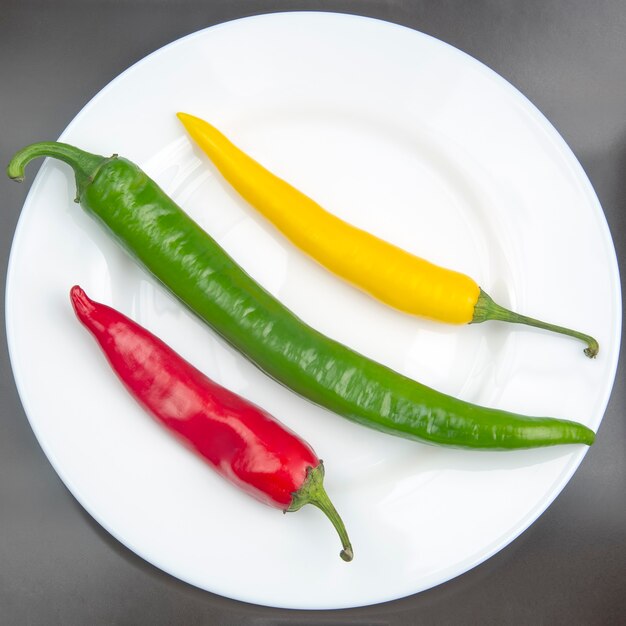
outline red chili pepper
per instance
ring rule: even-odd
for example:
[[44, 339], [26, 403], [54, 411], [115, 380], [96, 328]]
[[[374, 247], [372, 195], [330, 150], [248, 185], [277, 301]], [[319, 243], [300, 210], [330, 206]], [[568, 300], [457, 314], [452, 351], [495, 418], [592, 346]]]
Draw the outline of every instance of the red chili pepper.
[[294, 511], [309, 503], [318, 507], [328, 516], [338, 532], [343, 546], [340, 556], [346, 561], [352, 560], [353, 551], [343, 523], [323, 488], [324, 465], [309, 445], [265, 411], [212, 381], [150, 332], [111, 307], [90, 300], [80, 287], [74, 286], [69, 294], [77, 316], [98, 341], [113, 369], [132, 395], [158, 420], [198, 453], [219, 473], [232, 483], [266, 504], [288, 511]]

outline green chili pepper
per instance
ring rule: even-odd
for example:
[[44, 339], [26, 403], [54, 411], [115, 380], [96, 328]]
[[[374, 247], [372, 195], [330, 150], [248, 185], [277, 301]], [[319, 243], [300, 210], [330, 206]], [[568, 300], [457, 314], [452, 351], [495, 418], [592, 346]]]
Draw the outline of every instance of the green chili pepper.
[[66, 144], [45, 142], [27, 146], [15, 155], [7, 170], [12, 179], [22, 180], [25, 165], [35, 157], [50, 156], [66, 162], [75, 170], [78, 200], [87, 212], [99, 219], [131, 254], [189, 308], [262, 370], [300, 395], [353, 421], [397, 436], [448, 446], [484, 449], [511, 449], [575, 443], [592, 444], [595, 436], [592, 430], [577, 422], [545, 417], [531, 417], [475, 405], [435, 391], [359, 354], [309, 327], [248, 276], [220, 246], [187, 215], [136, 165], [115, 155], [110, 158], [93, 155]]

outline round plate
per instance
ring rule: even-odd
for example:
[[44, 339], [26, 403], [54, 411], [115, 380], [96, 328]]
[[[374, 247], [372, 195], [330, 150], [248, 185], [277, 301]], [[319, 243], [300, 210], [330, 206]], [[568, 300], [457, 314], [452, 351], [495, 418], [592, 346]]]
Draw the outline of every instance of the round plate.
[[[338, 14], [288, 13], [243, 19], [198, 32], [157, 51], [122, 74], [89, 103], [64, 132], [62, 140], [101, 154], [119, 153], [139, 164], [261, 284], [317, 329], [417, 380], [471, 401], [525, 413], [570, 418], [597, 429], [609, 398], [618, 356], [621, 309], [616, 259], [604, 216], [585, 174], [557, 132], [523, 96], [485, 66], [446, 44], [409, 29], [374, 20]], [[349, 422], [303, 400], [271, 380], [217, 338], [148, 276], [72, 200], [76, 189], [69, 167], [47, 160], [32, 187], [16, 232], [7, 285], [7, 324], [11, 358], [20, 394], [37, 439], [63, 481], [91, 515], [126, 546], [170, 574], [214, 593], [249, 602], [291, 608], [337, 608], [379, 603], [415, 593], [457, 576], [494, 554], [533, 522], [567, 483], [587, 450], [579, 446], [505, 453], [466, 451], [432, 447], [384, 435]], [[284, 515], [249, 498], [222, 480], [142, 411], [109, 370], [95, 343], [73, 316], [67, 292], [77, 282], [94, 298], [117, 308], [151, 330], [220, 383], [258, 403], [307, 439], [326, 463], [328, 491], [348, 527], [356, 554], [352, 564], [341, 562], [334, 529], [316, 508]], [[589, 361], [576, 340], [496, 323], [455, 328], [406, 316], [373, 300], [307, 259], [237, 196], [189, 140], [174, 114], [180, 109], [211, 121], [247, 152], [345, 219], [426, 258], [472, 275], [496, 300], [519, 311], [593, 334], [601, 341], [600, 357]]]

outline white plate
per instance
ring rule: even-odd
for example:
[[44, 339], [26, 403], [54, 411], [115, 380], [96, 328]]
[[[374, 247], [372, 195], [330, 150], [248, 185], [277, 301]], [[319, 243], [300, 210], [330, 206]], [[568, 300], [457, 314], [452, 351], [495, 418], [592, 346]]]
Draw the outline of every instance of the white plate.
[[[101, 154], [118, 152], [141, 165], [258, 280], [312, 326], [416, 379], [469, 400], [521, 412], [572, 418], [597, 430], [608, 400], [617, 363], [621, 310], [616, 259], [604, 216], [585, 174], [559, 135], [533, 106], [503, 79], [460, 51], [416, 31], [374, 20], [337, 14], [289, 13], [244, 19], [201, 31], [159, 50], [121, 75], [88, 104], [63, 134], [62, 140]], [[75, 183], [67, 166], [49, 160], [41, 169], [24, 207], [13, 246], [7, 289], [7, 321], [11, 358], [21, 397], [35, 433], [51, 463], [79, 502], [116, 538], [145, 559], [182, 580], [224, 596], [268, 606], [324, 609], [372, 604], [412, 594], [459, 575], [500, 550], [536, 519], [566, 484], [586, 452], [580, 446], [508, 453], [472, 452], [429, 447], [367, 430], [311, 405], [270, 380], [219, 340], [141, 271], [73, 201]], [[327, 488], [351, 534], [356, 559], [348, 565], [338, 558], [339, 543], [329, 522], [313, 507], [285, 516], [248, 498], [220, 479], [142, 412], [114, 378], [92, 339], [73, 317], [67, 293], [74, 283], [144, 324], [216, 380], [260, 404], [309, 440], [327, 465]], [[472, 275], [495, 299], [520, 311], [597, 335], [602, 348], [598, 360], [587, 360], [576, 340], [493, 323], [454, 328], [411, 318], [387, 308], [335, 278], [303, 256], [238, 198], [189, 141], [174, 114], [180, 109], [211, 120], [244, 149], [336, 213], [416, 253]]]

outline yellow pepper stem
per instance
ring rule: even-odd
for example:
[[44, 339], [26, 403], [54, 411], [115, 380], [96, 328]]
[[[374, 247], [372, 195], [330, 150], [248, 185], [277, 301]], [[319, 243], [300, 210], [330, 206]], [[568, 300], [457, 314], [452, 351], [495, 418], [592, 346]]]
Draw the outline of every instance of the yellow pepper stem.
[[599, 351], [599, 344], [594, 338], [586, 334], [570, 329], [548, 323], [513, 312], [495, 303], [493, 299], [481, 289], [478, 300], [475, 306], [474, 315], [471, 323], [479, 323], [490, 320], [496, 320], [527, 325], [570, 336], [579, 339], [587, 344], [587, 348], [584, 351], [585, 355], [591, 358], [596, 357]]

